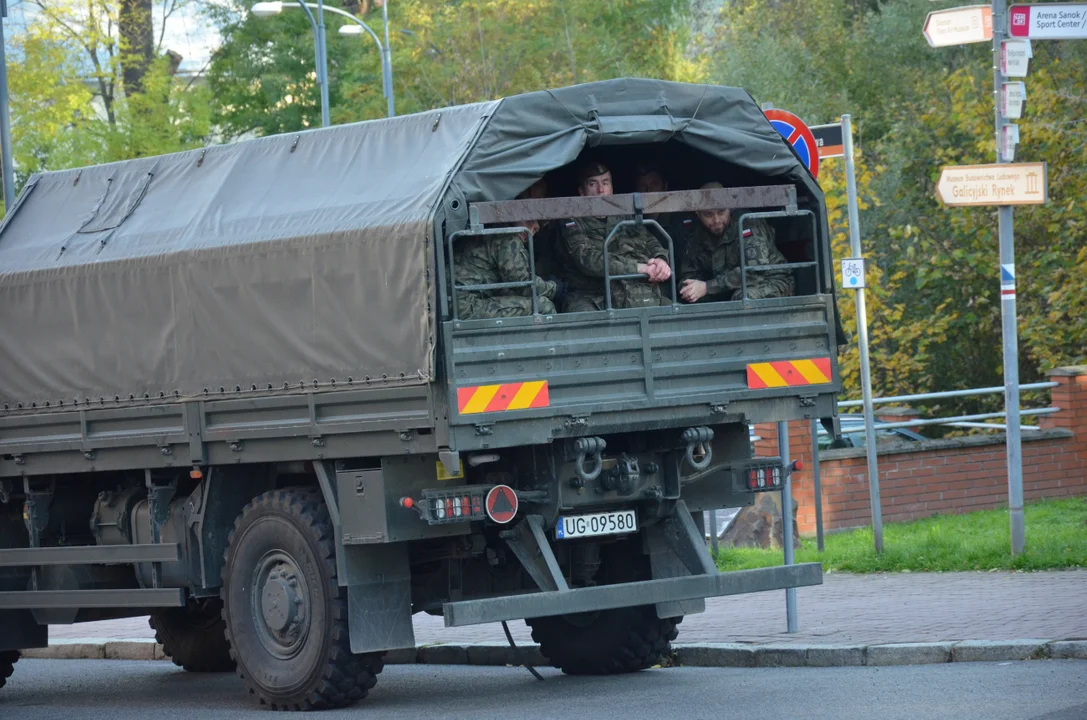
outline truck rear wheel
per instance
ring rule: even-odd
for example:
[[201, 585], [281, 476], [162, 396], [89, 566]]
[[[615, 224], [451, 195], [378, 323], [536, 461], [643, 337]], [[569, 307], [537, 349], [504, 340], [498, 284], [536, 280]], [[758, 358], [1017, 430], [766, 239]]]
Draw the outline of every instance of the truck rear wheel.
[[14, 665], [20, 657], [19, 651], [0, 651], [0, 688], [4, 687], [8, 678], [13, 674]]
[[235, 664], [230, 654], [230, 647], [225, 636], [225, 624], [222, 617], [222, 601], [218, 598], [191, 599], [184, 608], [170, 608], [154, 612], [149, 619], [150, 627], [155, 630], [155, 640], [163, 646], [164, 653], [172, 659], [175, 664], [190, 672], [229, 672], [235, 670]]
[[653, 606], [642, 606], [575, 615], [535, 618], [526, 621], [532, 629], [532, 639], [540, 645], [541, 653], [557, 668], [570, 675], [604, 675], [636, 672], [659, 664], [671, 651], [671, 643], [678, 635], [677, 624], [681, 618], [661, 619], [657, 617]]
[[350, 650], [346, 593], [337, 583], [334, 536], [328, 512], [319, 493], [305, 488], [267, 492], [249, 503], [236, 521], [228, 543], [224, 567], [222, 597], [227, 639], [240, 676], [261, 702], [276, 710], [306, 710], [344, 707], [362, 699], [375, 684], [383, 665], [381, 654], [353, 655]]
[[[671, 643], [678, 635], [677, 625], [683, 618], [658, 619], [654, 606], [636, 606], [588, 613], [527, 619], [526, 623], [531, 627], [533, 640], [539, 644], [541, 652], [555, 667], [570, 675], [603, 675], [635, 672], [655, 666], [671, 652]], [[602, 564], [593, 581], [597, 585], [636, 581], [648, 578], [649, 573], [646, 560], [636, 542], [628, 541], [601, 547]]]

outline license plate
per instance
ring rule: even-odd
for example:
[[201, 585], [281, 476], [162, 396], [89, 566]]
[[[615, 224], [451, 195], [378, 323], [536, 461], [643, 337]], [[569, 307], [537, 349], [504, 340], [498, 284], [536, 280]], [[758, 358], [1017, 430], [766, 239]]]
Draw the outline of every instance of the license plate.
[[637, 519], [635, 510], [618, 511], [576, 516], [560, 517], [555, 528], [556, 539], [567, 539], [637, 532]]

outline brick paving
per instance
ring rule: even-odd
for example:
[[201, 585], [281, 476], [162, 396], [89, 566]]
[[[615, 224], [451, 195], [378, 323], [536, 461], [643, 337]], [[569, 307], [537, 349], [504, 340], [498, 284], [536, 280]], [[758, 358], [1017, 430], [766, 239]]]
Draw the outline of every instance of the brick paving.
[[[869, 575], [825, 574], [823, 586], [797, 589], [800, 633], [785, 633], [785, 592], [779, 591], [710, 599], [705, 613], [686, 617], [681, 626], [678, 642], [804, 643], [867, 644], [955, 640], [1087, 639], [1087, 570], [1033, 573], [913, 573]], [[154, 637], [145, 617], [50, 627], [50, 639], [96, 641], [147, 639]], [[499, 624], [445, 629], [441, 617], [415, 616], [416, 639], [419, 644], [492, 642], [505, 640]], [[530, 642], [528, 627], [517, 621], [510, 626], [516, 640]]]

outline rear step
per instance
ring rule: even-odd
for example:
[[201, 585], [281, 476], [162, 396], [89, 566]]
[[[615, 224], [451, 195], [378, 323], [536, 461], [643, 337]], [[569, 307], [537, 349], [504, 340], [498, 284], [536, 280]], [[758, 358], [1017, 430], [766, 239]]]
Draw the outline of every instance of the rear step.
[[0, 550], [0, 567], [28, 567], [50, 565], [104, 564], [109, 565], [157, 562], [177, 562], [181, 559], [179, 543], [163, 543], [162, 544], [69, 546], [4, 549]]
[[77, 609], [100, 608], [139, 608], [182, 607], [186, 604], [184, 589], [166, 588], [164, 589], [126, 589], [0, 592], [0, 610], [31, 609]]

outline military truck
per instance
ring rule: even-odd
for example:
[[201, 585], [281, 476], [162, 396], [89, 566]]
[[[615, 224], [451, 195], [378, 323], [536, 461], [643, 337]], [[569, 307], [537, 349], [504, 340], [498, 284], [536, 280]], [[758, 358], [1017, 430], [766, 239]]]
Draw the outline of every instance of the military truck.
[[[165, 652], [190, 672], [236, 670], [259, 702], [276, 709], [328, 709], [358, 701], [373, 687], [387, 651], [414, 647], [413, 613], [440, 615], [448, 627], [526, 619], [544, 656], [566, 673], [624, 673], [651, 667], [667, 654], [683, 616], [704, 610], [706, 598], [822, 583], [818, 564], [719, 573], [705, 546], [700, 511], [751, 504], [756, 492], [779, 491], [789, 468], [778, 458], [752, 458], [749, 423], [835, 417], [838, 338], [825, 203], [817, 183], [746, 92], [735, 88], [623, 79], [112, 164], [39, 174], [29, 180], [0, 229], [0, 678], [8, 677], [21, 649], [47, 646], [49, 625], [148, 615]], [[488, 234], [518, 232], [523, 221], [616, 216], [673, 244], [660, 219], [707, 208], [732, 208], [738, 222], [769, 221], [796, 280], [796, 296], [628, 309], [464, 321], [457, 316], [453, 247]], [[558, 178], [586, 152], [666, 160], [679, 191], [511, 200], [542, 177]], [[713, 178], [725, 189], [693, 190]]]

